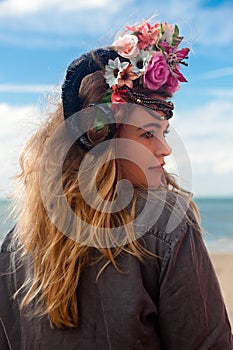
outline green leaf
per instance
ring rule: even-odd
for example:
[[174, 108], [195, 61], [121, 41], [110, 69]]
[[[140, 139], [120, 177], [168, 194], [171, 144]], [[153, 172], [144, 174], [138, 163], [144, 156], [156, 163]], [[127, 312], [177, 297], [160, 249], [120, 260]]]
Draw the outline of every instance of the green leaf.
[[161, 38], [163, 33], [163, 27], [161, 22], [160, 25], [160, 29], [159, 38]]
[[176, 38], [177, 37], [179, 36], [179, 27], [176, 25], [175, 24], [174, 32], [173, 36], [174, 34]]
[[137, 35], [135, 36], [142, 34], [142, 32], [140, 31], [135, 31], [130, 34], [132, 35]]
[[110, 88], [106, 93], [104, 97], [102, 98], [101, 103], [111, 103], [111, 96], [113, 92], [112, 88], [111, 90]]
[[162, 53], [165, 59], [166, 59], [165, 48], [166, 47], [161, 47], [160, 50]]
[[95, 121], [95, 128], [97, 131], [103, 129], [107, 121], [107, 118], [103, 111], [98, 110], [97, 113]]
[[179, 36], [179, 27], [176, 25], [175, 24], [174, 30], [173, 37], [172, 35], [171, 45], [174, 45], [176, 42], [176, 40]]

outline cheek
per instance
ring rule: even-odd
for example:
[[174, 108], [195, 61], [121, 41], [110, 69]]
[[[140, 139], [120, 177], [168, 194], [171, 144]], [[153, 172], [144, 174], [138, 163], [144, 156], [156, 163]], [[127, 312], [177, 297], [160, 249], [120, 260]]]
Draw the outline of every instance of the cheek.
[[150, 152], [149, 148], [144, 145], [136, 139], [120, 139], [118, 143], [117, 150], [117, 154], [118, 158], [121, 158], [141, 165], [141, 167], [145, 167], [148, 163], [152, 156], [151, 152]]
[[127, 179], [134, 186], [138, 187], [142, 186], [156, 188], [160, 185], [161, 181], [161, 175], [163, 174], [159, 173], [153, 172], [147, 169], [142, 169], [134, 163], [127, 160], [122, 159], [121, 161], [120, 159], [120, 165], [122, 173], [123, 178]]
[[121, 150], [119, 153], [119, 160], [123, 175], [134, 183], [136, 178], [139, 182], [147, 176], [147, 169], [151, 162], [151, 155], [147, 148], [143, 147], [140, 143], [135, 143], [127, 143], [121, 146]]
[[139, 174], [140, 172], [143, 173], [144, 171], [140, 163], [136, 160], [130, 159], [132, 160], [126, 159], [121, 158], [119, 161], [120, 161], [120, 165], [124, 173], [129, 171], [131, 173]]
[[123, 178], [127, 179], [128, 180], [134, 185], [139, 185], [145, 183], [146, 183], [146, 176], [145, 171], [140, 168], [137, 164], [137, 163], [124, 159], [120, 159], [120, 165]]

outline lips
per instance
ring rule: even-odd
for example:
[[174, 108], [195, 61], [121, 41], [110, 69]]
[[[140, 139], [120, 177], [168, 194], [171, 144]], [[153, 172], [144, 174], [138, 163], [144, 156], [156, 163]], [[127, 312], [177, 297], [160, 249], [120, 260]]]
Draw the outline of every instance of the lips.
[[147, 169], [157, 172], [163, 172], [163, 168], [161, 166], [157, 166], [155, 167], [150, 167]]
[[161, 165], [152, 166], [147, 169], [152, 170], [160, 172], [163, 172], [163, 167], [165, 164], [166, 163], [162, 163]]
[[149, 169], [154, 168], [161, 168], [166, 164], [164, 163], [160, 164], [158, 164], [150, 166]]

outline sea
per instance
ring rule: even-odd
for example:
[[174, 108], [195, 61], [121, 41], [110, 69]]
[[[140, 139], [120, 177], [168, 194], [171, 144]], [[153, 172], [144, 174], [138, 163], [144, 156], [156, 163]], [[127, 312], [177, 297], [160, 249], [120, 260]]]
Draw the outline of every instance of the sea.
[[[233, 253], [233, 198], [224, 197], [226, 198], [194, 198], [194, 200], [197, 205], [201, 215], [201, 226], [203, 230], [203, 237], [209, 253]], [[11, 209], [11, 204], [10, 200], [0, 200], [0, 243], [9, 230], [13, 227], [14, 223], [8, 216]]]

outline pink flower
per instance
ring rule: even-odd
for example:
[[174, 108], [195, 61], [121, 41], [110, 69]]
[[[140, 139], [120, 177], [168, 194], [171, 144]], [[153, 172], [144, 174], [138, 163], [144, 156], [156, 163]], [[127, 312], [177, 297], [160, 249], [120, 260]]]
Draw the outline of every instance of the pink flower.
[[178, 81], [183, 82], [187, 82], [187, 80], [179, 70], [179, 69], [180, 68], [178, 64], [174, 70], [173, 69], [173, 73], [172, 75], [177, 78]]
[[180, 82], [187, 82], [186, 78], [180, 72], [180, 66], [181, 64], [186, 65], [188, 64], [183, 61], [183, 59], [186, 59], [190, 50], [189, 48], [184, 48], [180, 50], [177, 50], [178, 44], [174, 47], [169, 46], [168, 44], [164, 42], [163, 45], [165, 49], [165, 53], [167, 57], [167, 62], [172, 76], [177, 78]]
[[119, 72], [118, 83], [118, 87], [120, 87], [124, 85], [128, 86], [129, 88], [133, 88], [133, 80], [137, 79], [138, 77], [138, 75], [132, 72], [132, 68], [133, 68], [132, 64], [130, 64], [125, 68], [124, 68]]
[[148, 65], [145, 71], [144, 78], [144, 82], [149, 89], [151, 90], [155, 90], [159, 89], [162, 85], [166, 83], [170, 72], [169, 69], [168, 65], [162, 53], [160, 52], [156, 52], [152, 57], [150, 60]]
[[173, 52], [176, 56], [179, 61], [179, 63], [183, 63], [182, 60], [188, 58], [188, 54], [190, 50], [189, 48], [184, 48], [180, 50], [176, 50], [176, 48]]
[[138, 44], [139, 48], [144, 49], [148, 47], [148, 46], [152, 46], [159, 38], [160, 29], [160, 25], [161, 24], [157, 23], [152, 26], [147, 22], [143, 22], [141, 25], [137, 26], [127, 26], [125, 27], [129, 30], [132, 30], [134, 33], [138, 38]]
[[175, 77], [173, 75], [169, 74], [166, 84], [163, 86], [165, 87], [167, 91], [171, 92], [172, 94], [180, 88], [179, 80]]
[[139, 47], [137, 46], [138, 42], [138, 38], [134, 35], [127, 34], [119, 37], [114, 41], [113, 46], [116, 46], [116, 50], [122, 57], [129, 58], [136, 57], [139, 52]]

